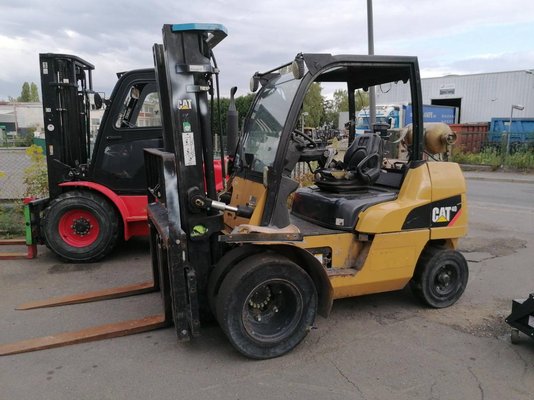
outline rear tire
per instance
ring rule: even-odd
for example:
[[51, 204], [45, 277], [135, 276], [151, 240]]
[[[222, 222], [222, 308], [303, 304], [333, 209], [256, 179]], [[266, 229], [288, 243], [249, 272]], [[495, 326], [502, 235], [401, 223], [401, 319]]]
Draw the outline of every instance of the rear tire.
[[108, 254], [117, 244], [120, 229], [118, 227], [119, 222], [117, 214], [109, 201], [97, 194], [89, 191], [69, 191], [59, 196], [50, 203], [43, 213], [41, 230], [47, 245], [62, 260], [70, 262], [96, 262]]
[[270, 252], [250, 256], [238, 263], [224, 278], [217, 297], [216, 308], [218, 322], [232, 344], [241, 354], [254, 359], [266, 359], [280, 356], [290, 351], [304, 339], [314, 322], [318, 304], [316, 288], [310, 276], [300, 267], [288, 259]]
[[467, 262], [462, 254], [455, 250], [428, 247], [423, 252], [417, 264], [415, 273], [410, 283], [411, 288], [414, 294], [420, 301], [429, 306], [435, 308], [443, 308], [448, 307], [455, 303], [462, 295], [466, 287], [469, 273]]

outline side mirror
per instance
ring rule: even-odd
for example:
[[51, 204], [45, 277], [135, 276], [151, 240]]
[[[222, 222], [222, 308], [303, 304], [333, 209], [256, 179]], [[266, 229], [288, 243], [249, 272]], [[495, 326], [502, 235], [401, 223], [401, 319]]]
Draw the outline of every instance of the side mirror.
[[292, 72], [295, 79], [300, 79], [304, 76], [305, 72], [305, 69], [304, 60], [301, 55], [297, 55], [291, 66]]
[[250, 91], [253, 93], [257, 91], [259, 87], [260, 79], [257, 71], [251, 78], [250, 81]]
[[103, 100], [99, 93], [98, 92], [94, 92], [96, 93], [93, 93], [93, 100], [95, 108], [96, 109], [98, 110], [102, 108], [103, 104]]

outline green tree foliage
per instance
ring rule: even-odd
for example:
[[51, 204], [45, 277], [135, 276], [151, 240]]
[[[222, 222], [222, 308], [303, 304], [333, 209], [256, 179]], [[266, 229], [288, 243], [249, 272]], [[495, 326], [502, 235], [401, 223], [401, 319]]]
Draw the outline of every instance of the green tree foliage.
[[40, 101], [39, 96], [38, 88], [36, 84], [33, 82], [31, 82], [30, 87], [30, 96], [31, 102], [38, 102]]
[[[226, 135], [227, 113], [230, 101], [230, 98], [221, 98], [219, 107], [215, 99], [213, 106], [213, 110], [211, 110], [211, 102], [210, 105], [210, 110], [212, 111], [213, 125], [213, 135], [217, 136], [217, 141], [219, 141], [218, 136], [220, 134], [219, 125], [219, 121], [220, 119], [223, 135]], [[235, 98], [236, 108], [239, 114], [239, 124], [238, 129], [242, 129], [243, 122], [254, 99], [254, 94], [250, 93], [249, 94], [241, 96]], [[226, 143], [226, 138], [223, 136], [223, 142]], [[218, 144], [216, 144], [214, 148], [218, 148]], [[219, 114], [219, 108], [220, 110], [220, 117]]]
[[366, 92], [362, 90], [356, 90], [355, 95], [356, 111], [358, 111], [365, 107], [369, 107], [369, 97], [368, 92]]
[[236, 104], [236, 108], [239, 113], [239, 126], [241, 129], [243, 122], [243, 121], [247, 114], [250, 107], [251, 106], [255, 96], [252, 92], [243, 96], [240, 96], [235, 99]]
[[333, 96], [333, 109], [336, 113], [343, 112], [348, 112], [349, 110], [348, 94], [347, 90], [343, 89], [338, 89], [334, 91]]
[[[348, 112], [349, 110], [348, 94], [347, 90], [338, 89], [333, 93], [334, 110], [339, 113], [340, 112]], [[358, 111], [365, 107], [369, 106], [369, 97], [368, 92], [361, 90], [355, 90], [355, 101], [356, 111]]]
[[17, 100], [20, 102], [30, 102], [31, 100], [31, 92], [30, 85], [28, 82], [24, 82], [22, 87], [21, 94], [18, 98]]
[[29, 82], [24, 82], [22, 86], [21, 93], [19, 97], [15, 99], [10, 97], [10, 101], [27, 102], [40, 102], [38, 88], [36, 84], [34, 82], [28, 83]]
[[305, 126], [316, 127], [320, 126], [324, 119], [323, 98], [321, 94], [322, 89], [319, 83], [315, 82], [310, 87], [305, 97], [303, 105], [303, 111], [309, 114], [304, 117], [304, 122]]
[[324, 99], [323, 101], [324, 119], [324, 124], [330, 126], [334, 128], [337, 128], [338, 120], [338, 113], [335, 109], [334, 105], [334, 101], [329, 99]]

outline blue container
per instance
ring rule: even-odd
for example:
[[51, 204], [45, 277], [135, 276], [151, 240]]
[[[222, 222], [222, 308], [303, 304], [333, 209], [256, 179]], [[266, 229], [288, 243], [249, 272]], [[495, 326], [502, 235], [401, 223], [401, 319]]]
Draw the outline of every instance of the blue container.
[[[533, 145], [534, 143], [534, 118], [513, 118], [511, 128], [510, 143], [519, 143]], [[508, 133], [510, 120], [509, 118], [491, 118], [490, 130], [488, 133], [487, 139], [489, 143], [501, 143], [503, 133]]]

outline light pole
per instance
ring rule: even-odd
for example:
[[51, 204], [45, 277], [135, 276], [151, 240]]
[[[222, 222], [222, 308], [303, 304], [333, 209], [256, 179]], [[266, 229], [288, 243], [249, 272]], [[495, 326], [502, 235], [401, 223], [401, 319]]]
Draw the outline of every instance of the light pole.
[[513, 113], [514, 109], [521, 111], [524, 110], [524, 106], [520, 105], [512, 105], [511, 108], [511, 113], [509, 123], [507, 139], [506, 154], [508, 155], [510, 152], [510, 140], [512, 127], [512, 123]]
[[[374, 42], [373, 15], [372, 0], [367, 0], [367, 17], [368, 39], [368, 55], [374, 55]], [[375, 89], [372, 85], [369, 89], [369, 130], [373, 132], [373, 125], [376, 121], [376, 104]]]

